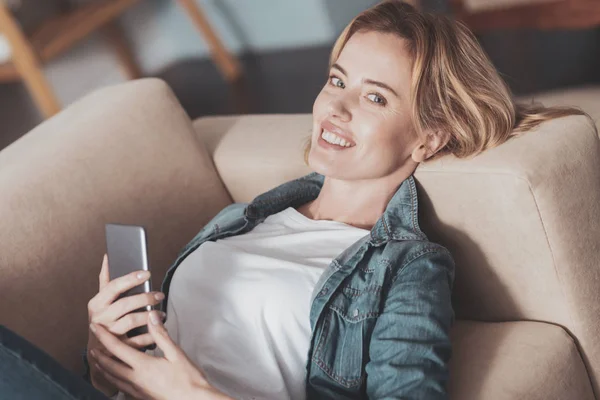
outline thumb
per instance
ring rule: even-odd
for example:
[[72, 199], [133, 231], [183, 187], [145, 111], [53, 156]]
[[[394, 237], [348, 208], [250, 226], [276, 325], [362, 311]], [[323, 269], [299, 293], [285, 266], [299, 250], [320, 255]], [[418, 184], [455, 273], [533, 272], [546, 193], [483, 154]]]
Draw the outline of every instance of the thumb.
[[173, 341], [169, 336], [167, 331], [165, 328], [157, 311], [154, 310], [149, 313], [148, 324], [148, 330], [157, 345], [163, 353], [166, 359], [170, 361], [174, 361], [180, 357], [181, 350]]

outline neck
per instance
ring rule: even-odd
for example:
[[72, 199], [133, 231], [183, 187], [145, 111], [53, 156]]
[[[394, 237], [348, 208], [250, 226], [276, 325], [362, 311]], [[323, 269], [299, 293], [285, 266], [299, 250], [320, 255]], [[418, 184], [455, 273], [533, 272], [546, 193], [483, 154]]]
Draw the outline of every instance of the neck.
[[314, 200], [298, 208], [299, 212], [314, 220], [333, 220], [364, 229], [371, 229], [383, 214], [389, 202], [396, 192], [401, 183], [415, 171], [404, 171], [400, 170], [392, 174], [374, 179], [354, 180], [343, 180], [326, 177], [318, 197]]

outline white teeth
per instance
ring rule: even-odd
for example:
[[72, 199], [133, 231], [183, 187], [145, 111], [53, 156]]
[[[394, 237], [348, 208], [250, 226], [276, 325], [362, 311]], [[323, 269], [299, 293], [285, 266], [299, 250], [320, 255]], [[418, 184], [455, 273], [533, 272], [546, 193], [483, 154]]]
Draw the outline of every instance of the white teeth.
[[352, 147], [353, 145], [348, 142], [344, 139], [338, 136], [333, 133], [323, 130], [322, 134], [321, 135], [323, 139], [329, 143], [338, 145], [344, 147]]

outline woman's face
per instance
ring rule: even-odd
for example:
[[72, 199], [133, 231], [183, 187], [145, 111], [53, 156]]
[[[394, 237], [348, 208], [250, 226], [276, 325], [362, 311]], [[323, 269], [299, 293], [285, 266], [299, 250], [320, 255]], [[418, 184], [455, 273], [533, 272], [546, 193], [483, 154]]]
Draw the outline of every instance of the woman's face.
[[[411, 159], [411, 152], [421, 144], [413, 128], [410, 112], [410, 90], [412, 61], [404, 40], [394, 35], [375, 32], [355, 33], [347, 43], [330, 71], [330, 77], [315, 101], [313, 108], [313, 130], [308, 161], [312, 169], [331, 178], [348, 180], [374, 179], [390, 175], [411, 163], [418, 165]], [[340, 139], [330, 134], [337, 134], [347, 140], [344, 147]], [[326, 141], [336, 141], [340, 144], [330, 144]]]

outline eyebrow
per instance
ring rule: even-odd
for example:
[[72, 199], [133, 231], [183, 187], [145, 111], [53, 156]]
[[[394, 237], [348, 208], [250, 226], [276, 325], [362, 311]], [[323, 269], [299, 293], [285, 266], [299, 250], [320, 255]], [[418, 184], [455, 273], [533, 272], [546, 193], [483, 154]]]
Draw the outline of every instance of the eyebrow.
[[[393, 89], [388, 85], [382, 82], [373, 80], [371, 79], [366, 79], [365, 78], [364, 83], [370, 84], [387, 90], [394, 94], [395, 96], [400, 97], [394, 89]], [[345, 75], [347, 76], [348, 74], [339, 64], [335, 63], [331, 67], [337, 69]]]

